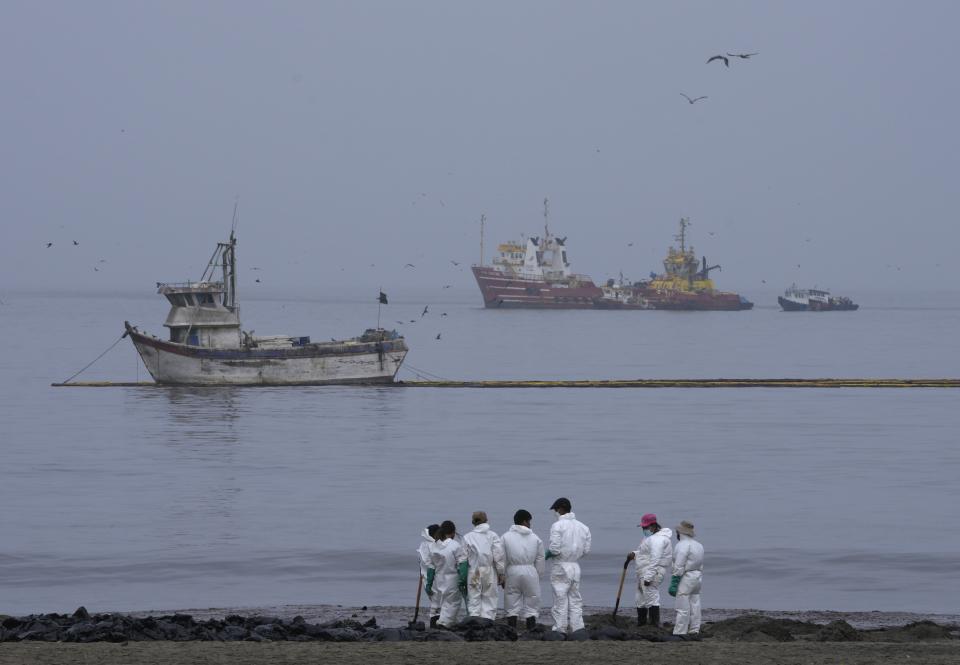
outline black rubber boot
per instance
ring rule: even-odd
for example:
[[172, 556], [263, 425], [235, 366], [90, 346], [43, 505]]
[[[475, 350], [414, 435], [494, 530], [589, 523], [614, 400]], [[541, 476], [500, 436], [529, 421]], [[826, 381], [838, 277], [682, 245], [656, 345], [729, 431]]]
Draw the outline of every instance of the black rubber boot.
[[536, 627], [537, 623], [537, 617], [528, 617], [526, 620], [526, 626], [527, 630], [532, 630]]
[[507, 618], [507, 622], [510, 627], [514, 629], [518, 628], [517, 627], [518, 616], [511, 616]]
[[647, 625], [647, 620], [648, 612], [647, 608], [637, 608], [637, 626], [640, 627]]
[[429, 621], [430, 628], [434, 629], [438, 626], [437, 625], [439, 619], [439, 615], [438, 615], [430, 617], [430, 623]]
[[660, 606], [653, 606], [649, 608], [650, 619], [649, 623], [654, 627], [660, 627]]

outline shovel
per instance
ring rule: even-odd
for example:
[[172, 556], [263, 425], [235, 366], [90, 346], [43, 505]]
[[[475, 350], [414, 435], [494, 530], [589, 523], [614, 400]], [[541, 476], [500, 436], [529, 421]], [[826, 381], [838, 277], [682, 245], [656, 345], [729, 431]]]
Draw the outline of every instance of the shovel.
[[409, 628], [414, 629], [417, 623], [420, 609], [421, 595], [423, 587], [424, 576], [423, 576], [422, 571], [419, 576], [418, 587], [416, 596], [415, 613], [413, 620], [409, 622]]
[[612, 617], [614, 624], [620, 603], [626, 573], [629, 563], [629, 559], [624, 563], [622, 572], [620, 578], [618, 590], [616, 598], [615, 606], [613, 610]]

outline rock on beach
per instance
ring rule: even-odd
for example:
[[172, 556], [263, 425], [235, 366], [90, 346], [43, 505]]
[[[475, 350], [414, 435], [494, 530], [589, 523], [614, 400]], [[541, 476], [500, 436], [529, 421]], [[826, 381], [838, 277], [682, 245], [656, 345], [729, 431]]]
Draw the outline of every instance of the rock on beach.
[[0, 642], [72, 642], [76, 643], [165, 641], [272, 642], [339, 642], [343, 643], [412, 642], [615, 641], [677, 642], [702, 639], [720, 642], [910, 642], [957, 639], [957, 628], [928, 621], [915, 622], [900, 627], [858, 630], [842, 619], [825, 624], [767, 617], [760, 614], [746, 614], [704, 625], [702, 636], [680, 637], [672, 635], [669, 624], [659, 628], [637, 627], [632, 619], [625, 617], [614, 619], [608, 614], [586, 616], [584, 629], [565, 635], [539, 623], [531, 630], [511, 628], [504, 620], [468, 618], [450, 630], [425, 628], [422, 622], [405, 627], [381, 627], [376, 620], [339, 619], [321, 623], [309, 623], [301, 616], [282, 618], [276, 616], [231, 614], [224, 617], [199, 620], [188, 614], [139, 617], [116, 613], [92, 614], [82, 607], [71, 615], [55, 613], [3, 618], [0, 622]]

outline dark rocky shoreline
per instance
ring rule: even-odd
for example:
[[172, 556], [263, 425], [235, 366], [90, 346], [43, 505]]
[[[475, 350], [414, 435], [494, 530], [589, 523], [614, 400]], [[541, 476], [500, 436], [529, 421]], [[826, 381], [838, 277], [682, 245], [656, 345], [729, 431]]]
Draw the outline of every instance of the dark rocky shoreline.
[[[586, 628], [566, 636], [551, 631], [549, 626], [539, 624], [532, 630], [514, 630], [502, 620], [468, 619], [449, 631], [428, 629], [420, 622], [404, 627], [382, 627], [374, 616], [364, 621], [348, 618], [312, 624], [301, 616], [282, 618], [277, 616], [232, 614], [219, 618], [197, 619], [187, 614], [139, 617], [120, 613], [90, 614], [83, 606], [71, 615], [54, 613], [0, 619], [0, 642], [61, 642], [84, 643], [104, 642], [119, 643], [161, 641], [262, 642], [457, 642], [510, 641], [624, 641], [671, 642], [692, 640], [673, 636], [668, 625], [659, 629], [636, 627], [630, 618], [622, 616], [614, 620], [607, 613], [585, 616]], [[923, 641], [960, 639], [959, 627], [920, 620], [900, 626], [858, 630], [842, 619], [825, 624], [791, 619], [773, 618], [760, 614], [744, 614], [736, 617], [706, 623], [698, 640], [724, 642], [878, 642], [911, 643]]]

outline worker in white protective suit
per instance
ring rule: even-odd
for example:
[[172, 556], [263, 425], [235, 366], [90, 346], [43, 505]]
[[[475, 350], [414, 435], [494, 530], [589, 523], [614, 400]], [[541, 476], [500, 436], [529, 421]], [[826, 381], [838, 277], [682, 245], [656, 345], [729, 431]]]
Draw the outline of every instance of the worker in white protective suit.
[[528, 631], [535, 627], [540, 607], [540, 576], [544, 571], [545, 552], [543, 542], [530, 528], [532, 516], [527, 510], [521, 509], [514, 514], [514, 524], [502, 537], [506, 565], [504, 591], [504, 607], [508, 623], [513, 628], [517, 627], [518, 617], [525, 619]]
[[456, 527], [452, 521], [446, 520], [440, 526], [438, 543], [432, 548], [431, 559], [435, 573], [433, 584], [435, 591], [440, 597], [440, 612], [437, 624], [438, 628], [450, 628], [457, 623], [463, 610], [466, 587], [467, 566], [461, 545], [456, 539]]
[[578, 560], [590, 552], [591, 546], [591, 535], [589, 529], [575, 518], [569, 499], [561, 497], [554, 502], [550, 509], [558, 513], [558, 518], [551, 527], [550, 536], [545, 558], [554, 560], [550, 576], [550, 580], [554, 598], [552, 612], [554, 623], [553, 630], [558, 632], [575, 631], [582, 629], [584, 625], [582, 614], [582, 599], [580, 591], [581, 572]]
[[430, 627], [435, 628], [438, 621], [440, 610], [440, 597], [433, 587], [435, 572], [432, 561], [432, 552], [436, 544], [440, 527], [436, 524], [431, 524], [421, 532], [422, 540], [418, 547], [420, 573], [425, 582], [425, 591], [430, 607]]
[[644, 539], [637, 550], [627, 555], [627, 562], [634, 560], [636, 564], [637, 580], [636, 604], [637, 608], [637, 626], [643, 626], [648, 624], [658, 628], [660, 624], [660, 596], [659, 587], [668, 570], [672, 568], [672, 531], [668, 528], [663, 528], [658, 524], [656, 514], [648, 513], [642, 516], [640, 525], [643, 529]]
[[668, 593], [676, 598], [675, 608], [676, 613], [673, 635], [699, 635], [701, 624], [701, 604], [700, 599], [704, 554], [704, 547], [695, 538], [694, 524], [683, 520], [676, 528], [679, 541], [674, 551], [673, 565], [671, 582]]
[[473, 530], [463, 536], [463, 549], [468, 567], [467, 590], [467, 611], [469, 616], [490, 619], [495, 619], [498, 604], [498, 587], [504, 583], [504, 569], [505, 565], [503, 544], [498, 534], [491, 530], [485, 512], [477, 510], [472, 516]]

